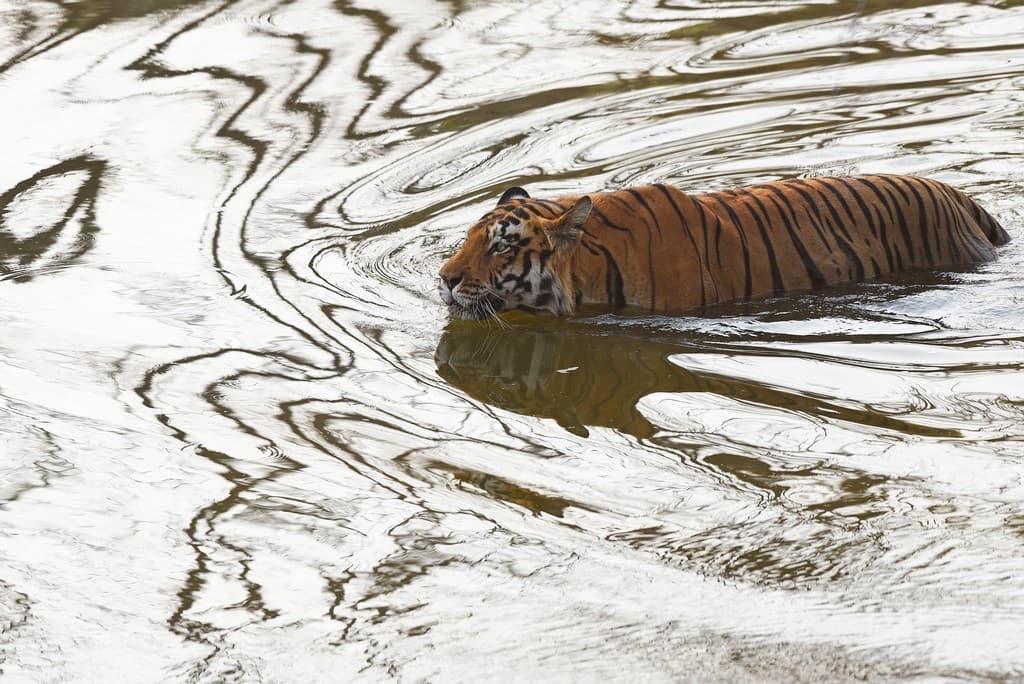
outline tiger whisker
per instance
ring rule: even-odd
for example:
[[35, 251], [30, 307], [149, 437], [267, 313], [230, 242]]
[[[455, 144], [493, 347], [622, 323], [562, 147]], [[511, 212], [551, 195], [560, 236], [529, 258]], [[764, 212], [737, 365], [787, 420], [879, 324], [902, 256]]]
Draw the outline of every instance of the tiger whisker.
[[[483, 300], [489, 310], [489, 315], [496, 323], [498, 328], [508, 330], [512, 327], [508, 322], [503, 320], [499, 315], [492, 302], [487, 299]], [[484, 286], [484, 291], [501, 300], [501, 295], [491, 287]]]
[[[484, 298], [479, 301], [477, 305], [481, 305], [480, 312], [484, 313], [488, 319], [488, 326], [490, 319], [493, 319], [499, 330], [511, 330], [512, 326], [498, 314], [498, 311], [493, 303], [488, 299]], [[503, 297], [493, 288], [483, 286], [483, 291], [487, 294], [499, 299]]]

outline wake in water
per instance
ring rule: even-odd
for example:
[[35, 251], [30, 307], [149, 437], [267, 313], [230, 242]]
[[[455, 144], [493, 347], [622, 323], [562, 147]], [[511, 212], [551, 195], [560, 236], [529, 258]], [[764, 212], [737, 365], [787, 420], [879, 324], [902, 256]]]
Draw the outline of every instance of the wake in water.
[[[627, 672], [647, 681], [849, 680], [919, 678], [1012, 679], [1023, 674], [1021, 561], [1024, 331], [1019, 172], [1024, 13], [1011, 3], [910, 5], [697, 3], [674, 7], [646, 3], [423, 4], [146, 1], [0, 6], [0, 91], [5, 107], [5, 162], [0, 172], [0, 444], [0, 671], [16, 680], [105, 681], [114, 667], [128, 679], [200, 681], [481, 680], [500, 668], [513, 680], [592, 679]], [[595, 311], [570, 322], [513, 317], [478, 327], [448, 326], [432, 278], [480, 210], [509, 185], [527, 184], [548, 195], [665, 181], [688, 191], [721, 189], [782, 178], [864, 172], [919, 174], [963, 188], [993, 212], [1015, 239], [990, 264], [968, 271], [725, 308], [701, 317], [623, 317]]]

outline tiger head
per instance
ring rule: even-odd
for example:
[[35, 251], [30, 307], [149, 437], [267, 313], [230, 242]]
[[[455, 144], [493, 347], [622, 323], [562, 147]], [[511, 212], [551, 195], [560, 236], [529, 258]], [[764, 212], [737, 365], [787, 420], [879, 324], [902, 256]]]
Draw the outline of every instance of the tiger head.
[[441, 298], [454, 318], [484, 319], [506, 310], [519, 309], [539, 313], [566, 315], [573, 313], [576, 305], [571, 267], [573, 255], [583, 234], [582, 227], [593, 207], [588, 196], [558, 202], [534, 200], [522, 188], [514, 187], [504, 192], [497, 205], [470, 228], [465, 241], [456, 254], [444, 264], [440, 271], [438, 285]]

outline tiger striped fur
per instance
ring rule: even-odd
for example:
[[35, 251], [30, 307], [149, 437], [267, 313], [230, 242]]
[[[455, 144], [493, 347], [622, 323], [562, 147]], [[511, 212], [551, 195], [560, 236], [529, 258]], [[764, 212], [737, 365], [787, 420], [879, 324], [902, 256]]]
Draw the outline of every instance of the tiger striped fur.
[[567, 196], [552, 200], [534, 199], [521, 188], [507, 189], [496, 206], [471, 228], [462, 247], [440, 270], [440, 296], [456, 318], [484, 318], [511, 308], [569, 316], [582, 304], [631, 305], [661, 312], [685, 311], [733, 301], [780, 295], [920, 269], [943, 269], [993, 259], [995, 248], [1009, 239], [1005, 230], [978, 204], [958, 190], [939, 181], [895, 174], [784, 180], [719, 192], [688, 194], [672, 186], [657, 184], [586, 196]]

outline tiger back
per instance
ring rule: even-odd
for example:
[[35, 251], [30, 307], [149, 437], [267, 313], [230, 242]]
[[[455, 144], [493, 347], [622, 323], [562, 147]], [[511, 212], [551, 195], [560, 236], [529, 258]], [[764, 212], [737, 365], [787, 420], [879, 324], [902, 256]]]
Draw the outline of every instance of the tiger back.
[[510, 308], [570, 316], [580, 304], [631, 305], [661, 312], [687, 311], [733, 301], [776, 296], [916, 270], [958, 267], [990, 260], [1009, 236], [981, 206], [953, 187], [931, 179], [891, 174], [785, 180], [719, 192], [688, 194], [672, 186], [657, 184], [586, 196], [571, 196], [550, 200], [532, 198], [519, 187], [506, 191], [496, 206], [470, 229], [465, 243], [440, 271], [439, 290], [453, 317], [482, 318]]

